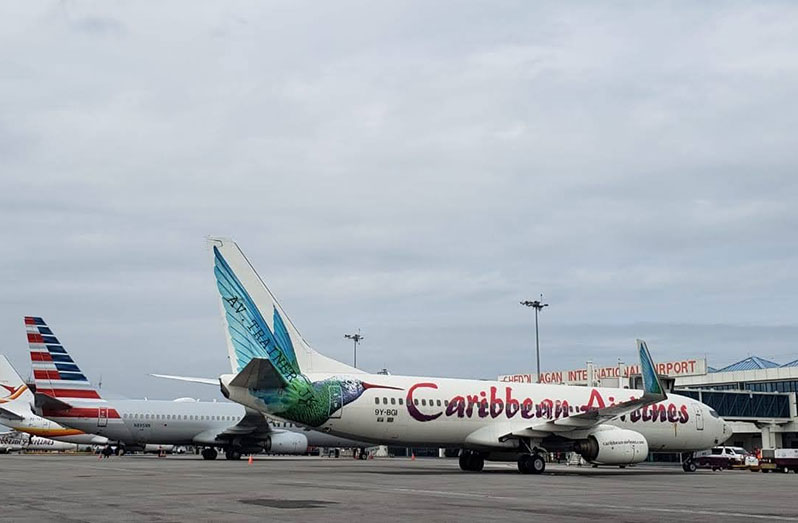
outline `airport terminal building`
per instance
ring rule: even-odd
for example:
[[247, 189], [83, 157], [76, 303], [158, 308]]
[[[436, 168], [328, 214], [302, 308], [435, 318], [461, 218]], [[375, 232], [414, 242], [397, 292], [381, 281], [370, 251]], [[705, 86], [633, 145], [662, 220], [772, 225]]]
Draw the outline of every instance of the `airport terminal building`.
[[[752, 356], [718, 369], [708, 366], [705, 359], [699, 358], [660, 363], [657, 370], [673, 393], [691, 397], [712, 407], [733, 426], [734, 434], [727, 444], [744, 447], [750, 450], [762, 448], [798, 448], [798, 406], [795, 401], [798, 394], [798, 359], [783, 364]], [[541, 373], [541, 381], [546, 383], [637, 388], [640, 378], [638, 365], [626, 365], [622, 363], [609, 367], [600, 367], [588, 362], [585, 368], [572, 370]], [[530, 373], [499, 375], [499, 381], [531, 383], [535, 381], [535, 375]]]

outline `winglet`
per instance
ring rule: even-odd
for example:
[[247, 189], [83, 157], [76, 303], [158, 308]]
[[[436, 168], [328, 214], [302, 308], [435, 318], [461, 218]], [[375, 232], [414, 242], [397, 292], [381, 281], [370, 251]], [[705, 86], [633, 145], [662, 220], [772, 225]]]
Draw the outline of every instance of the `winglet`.
[[640, 367], [645, 395], [661, 397], [661, 399], [665, 399], [667, 395], [657, 375], [655, 366], [645, 341], [640, 339], [636, 339], [640, 362]]

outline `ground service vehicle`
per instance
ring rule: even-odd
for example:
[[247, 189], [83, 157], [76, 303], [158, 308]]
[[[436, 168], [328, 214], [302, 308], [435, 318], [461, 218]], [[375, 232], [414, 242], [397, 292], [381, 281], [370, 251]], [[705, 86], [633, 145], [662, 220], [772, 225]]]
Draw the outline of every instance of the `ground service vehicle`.
[[709, 468], [716, 470], [756, 467], [759, 465], [758, 458], [743, 448], [739, 447], [718, 446], [707, 450], [694, 453], [694, 460], [698, 467]]

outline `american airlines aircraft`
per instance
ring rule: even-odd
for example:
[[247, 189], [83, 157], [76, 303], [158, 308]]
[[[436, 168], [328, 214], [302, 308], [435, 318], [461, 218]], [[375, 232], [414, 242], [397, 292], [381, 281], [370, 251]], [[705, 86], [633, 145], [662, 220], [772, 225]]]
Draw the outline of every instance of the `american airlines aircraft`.
[[[645, 390], [554, 385], [369, 374], [321, 355], [308, 345], [237, 245], [232, 240], [210, 238], [215, 273], [230, 359], [234, 372], [219, 378], [224, 395], [233, 401], [268, 414], [340, 436], [404, 446], [430, 446], [460, 448], [460, 467], [466, 471], [481, 471], [486, 460], [515, 460], [521, 473], [542, 473], [545, 468], [544, 451], [575, 451], [590, 463], [620, 466], [644, 461], [649, 452], [689, 452], [710, 447], [731, 437], [730, 427], [710, 407], [686, 397], [665, 394], [644, 341], [637, 341]], [[686, 472], [696, 470], [691, 457], [682, 464]]]
[[88, 434], [76, 429], [64, 426], [37, 415], [32, 412], [34, 396], [22, 379], [4, 355], [0, 355], [0, 394], [6, 393], [5, 397], [0, 397], [0, 423], [17, 431], [22, 432], [35, 436], [72, 444], [91, 445], [104, 445], [108, 443], [107, 437], [92, 434]]
[[309, 446], [351, 446], [352, 442], [328, 435], [297, 428], [290, 430], [273, 428], [260, 412], [227, 402], [140, 400], [107, 400], [95, 389], [41, 317], [24, 317], [36, 389], [34, 403], [37, 414], [66, 427], [100, 435], [119, 443], [128, 449], [146, 449], [148, 445], [193, 445], [206, 447], [202, 452], [203, 458], [212, 460], [217, 457], [216, 447], [224, 449], [226, 459], [239, 459], [243, 453], [266, 452], [286, 454], [305, 454]]

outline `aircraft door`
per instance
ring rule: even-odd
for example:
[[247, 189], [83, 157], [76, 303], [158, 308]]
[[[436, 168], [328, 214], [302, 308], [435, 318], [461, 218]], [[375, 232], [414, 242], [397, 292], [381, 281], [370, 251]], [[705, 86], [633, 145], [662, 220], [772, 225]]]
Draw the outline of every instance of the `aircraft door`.
[[704, 423], [702, 410], [700, 406], [696, 405], [695, 407], [696, 427], [697, 430], [704, 430]]
[[330, 390], [329, 418], [334, 419], [340, 419], [342, 415], [343, 402], [342, 397], [342, 390], [341, 386], [336, 384], [331, 386], [329, 390]]
[[100, 407], [98, 410], [98, 427], [106, 427], [108, 422], [108, 407]]

